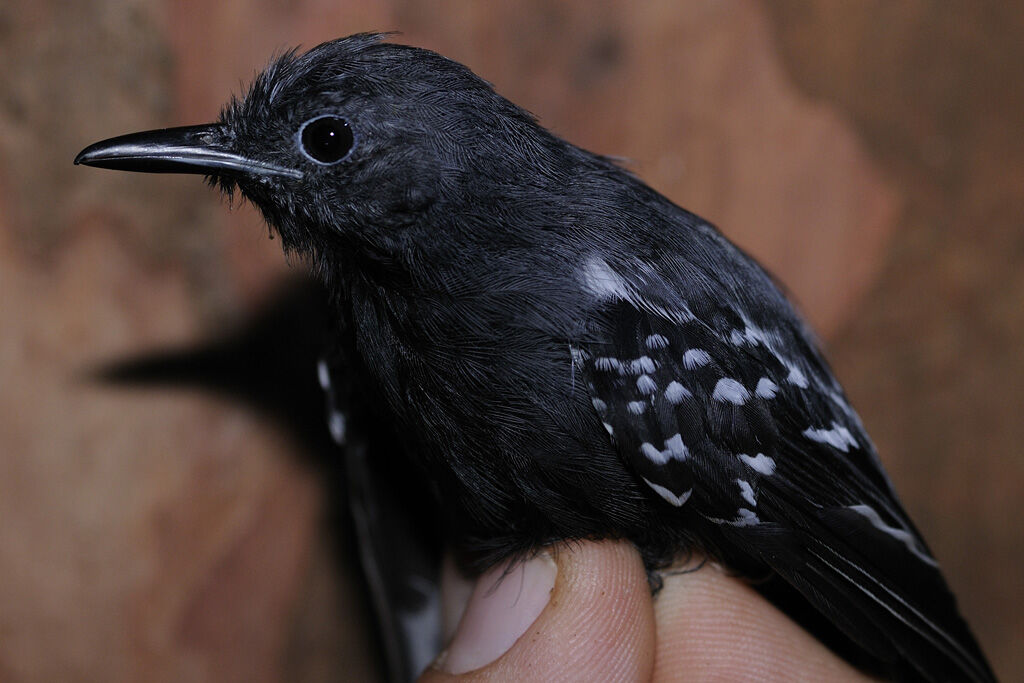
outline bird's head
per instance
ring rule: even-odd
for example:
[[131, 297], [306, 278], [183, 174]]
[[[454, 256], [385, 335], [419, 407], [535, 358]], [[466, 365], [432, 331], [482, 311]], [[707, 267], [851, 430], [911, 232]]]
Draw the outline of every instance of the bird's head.
[[539, 127], [530, 115], [494, 93], [489, 85], [463, 66], [427, 50], [386, 43], [376, 34], [360, 34], [325, 43], [301, 55], [293, 51], [281, 56], [256, 77], [245, 96], [228, 102], [217, 123], [130, 134], [96, 143], [81, 151], [74, 163], [122, 170], [203, 174], [229, 194], [237, 189], [257, 206], [280, 234], [285, 247], [317, 256], [358, 243], [368, 248], [394, 252], [410, 239], [426, 214], [455, 201], [472, 202], [473, 194], [494, 193], [494, 185], [514, 181], [523, 163], [538, 164], [558, 142]]

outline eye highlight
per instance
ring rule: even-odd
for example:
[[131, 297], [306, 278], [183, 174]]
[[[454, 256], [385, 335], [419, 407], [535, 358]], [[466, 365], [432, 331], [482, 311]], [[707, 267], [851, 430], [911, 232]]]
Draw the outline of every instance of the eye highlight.
[[302, 151], [315, 162], [326, 165], [337, 163], [346, 157], [353, 147], [354, 139], [352, 129], [345, 119], [331, 115], [326, 115], [311, 120], [302, 125], [299, 134], [299, 139]]

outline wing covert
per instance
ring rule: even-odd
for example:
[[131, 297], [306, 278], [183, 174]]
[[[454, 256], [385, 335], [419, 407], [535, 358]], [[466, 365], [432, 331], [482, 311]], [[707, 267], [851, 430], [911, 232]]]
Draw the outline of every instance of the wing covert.
[[696, 314], [670, 315], [664, 306], [644, 306], [622, 297], [601, 303], [585, 339], [573, 345], [573, 356], [611, 440], [626, 464], [649, 489], [656, 505], [691, 508], [717, 531], [721, 545], [739, 565], [770, 567], [853, 639], [881, 660], [894, 663], [904, 658], [929, 675], [953, 664], [968, 680], [989, 680], [991, 675], [927, 547], [899, 503], [861, 423], [800, 323], [781, 315], [777, 327], [761, 326], [723, 305]]

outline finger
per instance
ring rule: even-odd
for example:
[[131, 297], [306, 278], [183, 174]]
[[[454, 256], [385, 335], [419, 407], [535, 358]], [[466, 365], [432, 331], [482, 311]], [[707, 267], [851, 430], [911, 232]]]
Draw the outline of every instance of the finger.
[[[654, 614], [643, 564], [633, 545], [623, 542], [604, 541], [599, 543], [585, 542], [561, 547], [514, 569], [494, 586], [501, 569], [487, 573], [478, 582], [450, 647], [424, 675], [420, 681], [538, 680], [551, 681], [586, 680], [620, 681], [649, 680], [654, 664]], [[538, 607], [538, 601], [546, 589], [545, 602]]]
[[696, 571], [666, 576], [663, 590], [658, 595], [654, 606], [657, 625], [657, 647], [654, 681], [756, 680], [761, 681], [871, 681], [834, 654], [741, 580], [727, 575], [716, 565], [708, 564]]

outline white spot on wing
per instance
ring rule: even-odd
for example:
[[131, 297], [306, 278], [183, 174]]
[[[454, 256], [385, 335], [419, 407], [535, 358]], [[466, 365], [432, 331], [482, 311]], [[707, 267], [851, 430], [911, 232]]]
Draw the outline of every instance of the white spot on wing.
[[687, 323], [696, 319], [695, 317], [685, 304], [679, 304], [679, 308], [672, 310], [638, 297], [632, 302], [638, 309], [650, 312], [674, 323], [681, 324]]
[[692, 488], [678, 495], [674, 494], [672, 491], [645, 478], [644, 481], [657, 493], [664, 499], [672, 505], [677, 507], [681, 506], [688, 500], [692, 493]]
[[771, 348], [773, 344], [773, 340], [765, 331], [754, 325], [747, 323], [746, 329], [744, 330], [744, 334], [748, 343], [752, 345], [763, 345], [768, 348]]
[[667, 450], [674, 458], [680, 461], [684, 461], [688, 459], [689, 455], [689, 451], [683, 442], [680, 434], [677, 433], [664, 442]]
[[808, 388], [809, 384], [808, 380], [804, 373], [799, 368], [794, 365], [789, 365], [790, 372], [787, 378], [788, 382], [802, 389]]
[[657, 384], [651, 377], [645, 374], [640, 376], [637, 380], [636, 384], [638, 389], [642, 394], [647, 395], [654, 394], [657, 390]]
[[752, 511], [746, 508], [740, 508], [737, 512], [737, 518], [730, 523], [735, 526], [742, 527], [754, 525], [761, 523], [758, 516]]
[[754, 491], [750, 483], [745, 480], [737, 479], [736, 482], [740, 489], [741, 497], [752, 506], [756, 506], [756, 499]]
[[877, 511], [867, 505], [861, 504], [848, 506], [852, 510], [862, 515], [877, 529], [902, 542], [917, 557], [928, 564], [938, 567], [936, 560], [925, 553], [914, 536], [906, 530], [888, 525], [881, 518]]
[[646, 406], [645, 402], [637, 401], [632, 401], [627, 404], [627, 410], [634, 415], [641, 415], [645, 412]]
[[604, 413], [607, 409], [607, 404], [602, 399], [598, 398], [592, 399], [592, 403], [595, 409], [600, 413]]
[[623, 368], [621, 361], [611, 357], [599, 357], [594, 359], [594, 365], [595, 369], [606, 372], [611, 371], [617, 371], [621, 372]]
[[656, 464], [663, 465], [668, 461], [668, 457], [662, 454], [662, 452], [649, 442], [645, 442], [641, 444], [640, 449], [643, 455]]
[[752, 469], [764, 475], [769, 476], [774, 474], [776, 467], [774, 459], [759, 452], [756, 456], [752, 456], [745, 454], [738, 455], [738, 458], [746, 465]]
[[672, 437], [664, 441], [665, 449], [661, 450], [649, 442], [642, 443], [640, 449], [642, 454], [646, 457], [653, 463], [659, 465], [663, 465], [673, 459], [684, 463], [689, 457], [689, 452], [682, 440], [680, 434], [677, 434]]
[[850, 447], [859, 448], [859, 446], [849, 430], [833, 421], [831, 429], [823, 429], [809, 428], [803, 432], [804, 436], [813, 441], [827, 444], [843, 452], [848, 452]]
[[603, 425], [606, 430], [610, 436], [614, 436], [614, 430], [612, 425], [606, 422], [603, 422]]
[[718, 518], [714, 518], [708, 517], [709, 521], [719, 524], [726, 524], [738, 527], [744, 527], [759, 524], [760, 520], [754, 512], [746, 508], [739, 508], [737, 511], [737, 516], [734, 520], [729, 520]]
[[672, 381], [666, 388], [664, 394], [665, 398], [670, 404], [677, 405], [684, 399], [692, 396], [691, 392], [684, 387], [677, 381]]
[[657, 369], [657, 365], [652, 359], [647, 356], [643, 356], [632, 361], [630, 365], [631, 370], [634, 374], [649, 373], [653, 373]]
[[666, 348], [669, 344], [668, 338], [660, 334], [652, 334], [646, 338], [645, 343], [649, 349], [661, 349]]
[[691, 370], [708, 365], [712, 361], [710, 356], [704, 349], [690, 349], [685, 352], [683, 358], [683, 364], [686, 369]]
[[755, 391], [756, 395], [762, 398], [769, 399], [774, 399], [779, 388], [772, 380], [767, 377], [761, 377], [758, 383]]
[[729, 333], [729, 341], [737, 347], [747, 345], [753, 346], [762, 345], [773, 352], [775, 351], [775, 347], [780, 343], [780, 337], [778, 333], [773, 331], [769, 332], [758, 327], [748, 320], [746, 316], [743, 316], [745, 325], [744, 330], [734, 329]]
[[750, 397], [749, 392], [745, 389], [741, 383], [734, 379], [728, 378], [723, 378], [718, 381], [713, 391], [712, 397], [716, 400], [724, 402], [728, 402], [737, 405], [743, 405]]

